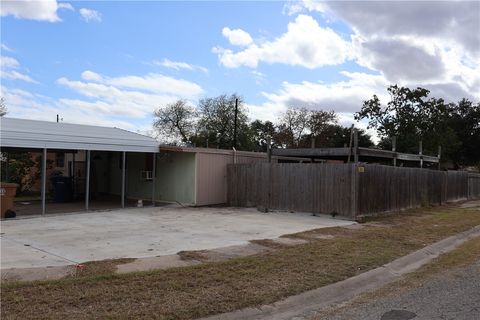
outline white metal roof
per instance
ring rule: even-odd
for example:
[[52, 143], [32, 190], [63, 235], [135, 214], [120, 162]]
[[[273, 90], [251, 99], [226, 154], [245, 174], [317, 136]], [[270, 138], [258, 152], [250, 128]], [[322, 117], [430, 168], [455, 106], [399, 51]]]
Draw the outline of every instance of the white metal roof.
[[153, 138], [121, 129], [88, 125], [31, 120], [0, 117], [0, 147], [36, 148], [80, 150], [116, 151], [139, 152], [159, 152], [159, 143]]

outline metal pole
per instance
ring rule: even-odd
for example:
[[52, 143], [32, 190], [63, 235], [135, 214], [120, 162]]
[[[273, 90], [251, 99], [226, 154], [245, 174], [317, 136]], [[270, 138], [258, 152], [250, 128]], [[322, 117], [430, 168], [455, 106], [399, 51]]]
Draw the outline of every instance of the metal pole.
[[86, 176], [85, 195], [85, 208], [87, 212], [89, 209], [89, 203], [90, 183], [90, 157], [91, 155], [90, 150], [88, 150], [86, 156]]
[[47, 149], [45, 148], [43, 149], [42, 164], [42, 180], [41, 193], [42, 199], [42, 215], [45, 215], [46, 211], [46, 171], [47, 165], [46, 167], [47, 161]]
[[238, 99], [236, 99], [235, 102], [235, 107], [234, 124], [234, 133], [233, 144], [233, 148], [235, 148], [236, 150], [237, 144], [237, 126], [238, 108]]
[[156, 177], [156, 153], [153, 153], [153, 158], [152, 179], [152, 206], [155, 207], [155, 195]]
[[73, 152], [72, 155], [72, 173], [73, 193], [73, 197], [76, 201], [77, 196], [76, 191], [76, 182], [75, 159], [75, 152]]
[[126, 178], [125, 174], [126, 168], [126, 151], [122, 152], [122, 177], [121, 196], [121, 204], [122, 208], [125, 208], [125, 182]]
[[9, 154], [8, 152], [4, 153], [6, 154], [5, 171], [5, 182], [9, 182]]

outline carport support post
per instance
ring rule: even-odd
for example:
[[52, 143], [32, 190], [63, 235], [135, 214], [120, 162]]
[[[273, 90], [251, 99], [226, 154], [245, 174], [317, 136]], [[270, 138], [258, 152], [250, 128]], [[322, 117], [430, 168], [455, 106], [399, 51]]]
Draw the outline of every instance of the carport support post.
[[87, 212], [89, 209], [89, 202], [90, 182], [90, 158], [91, 154], [90, 150], [87, 150], [86, 153], [86, 176], [85, 195], [85, 208]]
[[155, 195], [156, 177], [156, 153], [153, 153], [152, 168], [152, 205], [154, 208], [155, 204]]
[[122, 177], [121, 196], [121, 204], [122, 208], [125, 208], [125, 183], [126, 177], [125, 173], [126, 169], [126, 153], [124, 150], [122, 153]]
[[45, 148], [43, 149], [42, 164], [42, 169], [41, 176], [42, 174], [42, 179], [41, 183], [42, 183], [41, 187], [41, 191], [42, 195], [41, 194], [42, 200], [42, 215], [45, 215], [46, 209], [46, 173], [47, 153], [47, 149]]

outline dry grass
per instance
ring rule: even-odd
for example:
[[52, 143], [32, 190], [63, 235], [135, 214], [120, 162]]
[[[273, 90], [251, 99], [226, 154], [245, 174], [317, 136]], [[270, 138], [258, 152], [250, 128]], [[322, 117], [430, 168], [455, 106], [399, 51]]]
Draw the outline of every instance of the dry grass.
[[[148, 272], [119, 275], [108, 273], [55, 281], [2, 285], [2, 319], [38, 319], [43, 318], [60, 319], [121, 318], [164, 319], [189, 319], [273, 302], [288, 296], [336, 282], [381, 265], [441, 239], [480, 224], [480, 212], [449, 207], [422, 211], [418, 210], [376, 219], [377, 226], [367, 225], [360, 229], [330, 228], [296, 234], [294, 237], [309, 239], [309, 243], [292, 247], [283, 247], [268, 253], [221, 262], [211, 262], [195, 266]], [[323, 234], [335, 235], [333, 239], [319, 239], [314, 237]]]

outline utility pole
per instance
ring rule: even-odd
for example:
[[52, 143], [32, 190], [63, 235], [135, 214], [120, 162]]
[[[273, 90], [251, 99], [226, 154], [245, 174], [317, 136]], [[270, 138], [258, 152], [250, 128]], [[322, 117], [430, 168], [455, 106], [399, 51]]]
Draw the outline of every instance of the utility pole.
[[236, 150], [237, 144], [237, 125], [238, 107], [238, 98], [236, 98], [235, 101], [235, 106], [234, 123], [234, 131], [233, 144], [233, 148], [235, 148]]

